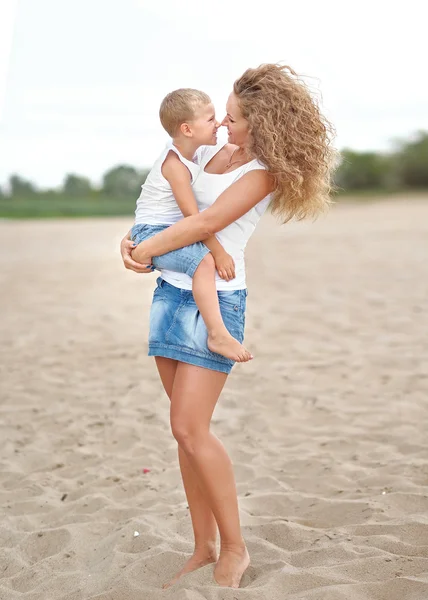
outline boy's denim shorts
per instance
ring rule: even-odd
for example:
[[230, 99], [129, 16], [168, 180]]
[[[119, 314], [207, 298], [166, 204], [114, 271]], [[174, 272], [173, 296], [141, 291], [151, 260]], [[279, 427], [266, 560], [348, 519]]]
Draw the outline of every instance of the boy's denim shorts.
[[[168, 270], [186, 274], [193, 277], [196, 270], [203, 259], [210, 251], [202, 242], [198, 242], [191, 245], [172, 251], [160, 256], [152, 258], [152, 263], [155, 268], [159, 270]], [[131, 231], [131, 239], [137, 244], [150, 238], [169, 227], [168, 225], [135, 224]]]
[[[235, 362], [217, 353], [211, 352], [207, 346], [208, 333], [205, 324], [193, 298], [192, 291], [179, 288], [170, 284], [159, 276], [154, 294], [150, 313], [149, 356], [159, 356], [229, 374]], [[244, 338], [245, 317], [247, 289], [235, 290], [217, 291], [221, 313], [225, 326], [233, 337], [242, 343]]]

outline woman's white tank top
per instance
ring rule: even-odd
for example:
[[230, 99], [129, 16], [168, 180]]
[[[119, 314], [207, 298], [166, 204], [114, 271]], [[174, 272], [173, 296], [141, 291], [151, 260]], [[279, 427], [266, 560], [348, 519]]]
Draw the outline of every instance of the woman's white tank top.
[[[245, 264], [244, 254], [247, 243], [255, 229], [256, 225], [270, 203], [270, 194], [244, 215], [215, 235], [224, 248], [234, 258], [236, 278], [227, 283], [216, 274], [216, 284], [217, 290], [234, 290], [246, 288]], [[212, 174], [205, 171], [206, 165], [225, 144], [224, 141], [214, 146], [202, 147], [198, 153], [200, 171], [193, 183], [193, 189], [200, 211], [204, 210], [213, 204], [216, 200], [227, 188], [244, 175], [253, 170], [267, 168], [256, 159], [228, 173], [222, 174]], [[164, 280], [177, 287], [188, 290], [192, 289], [192, 279], [185, 274], [165, 270], [160, 274]]]
[[176, 201], [169, 183], [162, 174], [162, 166], [169, 151], [174, 151], [183, 163], [189, 169], [192, 179], [193, 184], [199, 172], [199, 166], [183, 157], [175, 146], [170, 141], [161, 154], [155, 162], [142, 187], [140, 196], [137, 201], [135, 213], [135, 224], [155, 224], [172, 225], [184, 217]]

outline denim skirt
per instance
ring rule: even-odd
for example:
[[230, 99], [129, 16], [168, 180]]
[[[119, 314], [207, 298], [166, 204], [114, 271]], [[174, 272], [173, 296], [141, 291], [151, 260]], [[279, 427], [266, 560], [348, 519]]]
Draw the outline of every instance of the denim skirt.
[[[164, 357], [190, 364], [229, 374], [235, 362], [217, 353], [211, 352], [207, 346], [207, 329], [194, 300], [192, 291], [175, 287], [159, 277], [154, 294], [150, 313], [149, 356], [157, 356]], [[222, 317], [226, 327], [232, 336], [241, 343], [244, 339], [245, 317], [247, 290], [218, 291], [219, 303]]]

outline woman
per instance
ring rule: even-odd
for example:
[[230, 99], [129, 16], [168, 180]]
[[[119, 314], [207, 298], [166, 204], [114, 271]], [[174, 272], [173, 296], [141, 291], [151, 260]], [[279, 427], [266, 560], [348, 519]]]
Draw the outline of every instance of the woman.
[[[125, 267], [141, 273], [151, 272], [151, 258], [217, 234], [220, 242], [235, 261], [236, 279], [228, 282], [218, 280], [219, 299], [223, 317], [230, 332], [242, 342], [246, 301], [244, 248], [260, 217], [268, 206], [285, 222], [292, 218], [314, 217], [329, 205], [330, 173], [333, 155], [330, 124], [323, 118], [305, 86], [290, 67], [269, 64], [247, 70], [236, 82], [227, 103], [227, 114], [222, 124], [228, 129], [228, 143], [221, 147], [207, 148], [201, 158], [200, 173], [193, 187], [201, 213], [184, 219], [134, 248], [128, 237], [122, 239], [121, 249]], [[149, 354], [154, 355], [161, 379], [170, 401], [172, 432], [178, 443], [179, 463], [190, 510], [195, 540], [195, 552], [169, 585], [183, 574], [215, 561], [214, 576], [219, 585], [237, 588], [250, 561], [240, 527], [236, 489], [231, 462], [222, 444], [210, 431], [211, 417], [233, 362], [209, 352], [206, 346], [206, 332], [191, 295], [191, 285], [184, 275], [163, 272], [155, 291], [150, 320]], [[220, 534], [220, 555], [216, 554], [216, 528]]]

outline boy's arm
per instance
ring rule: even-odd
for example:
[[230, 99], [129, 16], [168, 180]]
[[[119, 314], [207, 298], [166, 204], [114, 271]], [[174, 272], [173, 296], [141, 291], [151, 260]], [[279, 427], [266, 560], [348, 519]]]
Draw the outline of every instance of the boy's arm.
[[[165, 160], [162, 167], [162, 174], [167, 180], [171, 186], [173, 194], [184, 217], [191, 216], [199, 213], [197, 203], [191, 185], [191, 175], [188, 168], [182, 163], [175, 153], [171, 151]], [[213, 256], [217, 253], [225, 252], [223, 248], [215, 236], [211, 236], [208, 240], [204, 240], [204, 244], [209, 248]]]
[[[173, 194], [184, 217], [195, 215], [199, 213], [197, 203], [191, 185], [191, 175], [187, 167], [183, 164], [175, 153], [170, 151], [162, 166], [162, 174], [171, 186]], [[235, 278], [234, 264], [233, 260], [224, 249], [220, 243], [214, 235], [203, 241], [213, 255], [220, 277], [225, 278], [221, 271], [226, 270], [227, 280]], [[218, 265], [221, 265], [220, 269]]]

